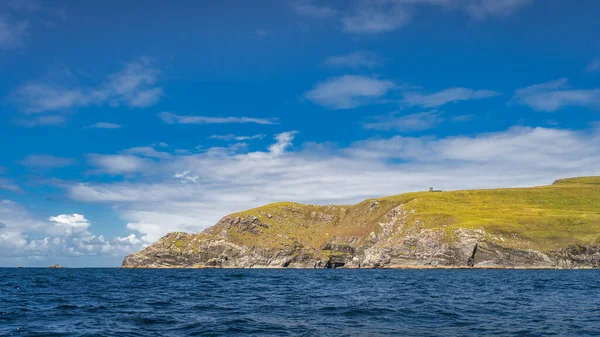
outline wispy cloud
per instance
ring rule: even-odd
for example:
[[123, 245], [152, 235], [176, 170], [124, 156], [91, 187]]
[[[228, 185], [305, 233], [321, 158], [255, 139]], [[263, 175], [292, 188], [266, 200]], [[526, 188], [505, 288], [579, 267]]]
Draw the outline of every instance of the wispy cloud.
[[45, 24], [56, 25], [52, 20], [57, 17], [64, 19], [67, 12], [63, 9], [58, 10], [51, 6], [51, 2], [47, 2], [42, 5], [42, 2], [34, 0], [4, 0], [0, 2], [0, 50], [5, 49], [12, 49], [24, 46], [26, 38], [30, 35], [30, 31], [35, 30], [36, 26], [43, 22]]
[[362, 3], [353, 13], [342, 18], [342, 31], [355, 34], [370, 34], [383, 33], [393, 31], [409, 23], [411, 18], [410, 9], [404, 6], [397, 5], [388, 1], [367, 1]]
[[10, 180], [4, 178], [0, 178], [0, 189], [2, 190], [6, 190], [14, 192], [18, 192], [21, 191], [21, 188], [19, 187]]
[[77, 161], [73, 160], [75, 159], [58, 157], [50, 155], [42, 154], [37, 155], [30, 155], [23, 159], [21, 162], [22, 165], [32, 168], [42, 168], [47, 169], [64, 167], [72, 165]]
[[526, 105], [537, 111], [554, 112], [568, 106], [577, 106], [591, 108], [595, 108], [600, 107], [600, 88], [584, 90], [578, 89], [571, 89], [566, 78], [561, 79], [531, 86], [516, 90], [512, 101], [522, 105]]
[[330, 7], [325, 6], [321, 6], [315, 5], [312, 1], [308, 0], [298, 0], [292, 4], [292, 8], [297, 15], [310, 18], [321, 19], [334, 17], [338, 14], [338, 10]]
[[403, 102], [404, 104], [413, 106], [416, 105], [426, 107], [438, 107], [453, 102], [473, 100], [488, 98], [500, 95], [499, 92], [488, 90], [477, 90], [459, 87], [453, 87], [455, 88], [450, 88], [431, 94], [426, 94], [414, 92], [407, 92], [403, 93], [404, 97]]
[[[133, 154], [142, 157], [163, 159], [171, 157], [170, 156], [169, 152], [158, 151], [153, 147], [155, 146], [144, 146], [140, 147], [133, 147], [122, 152], [128, 154]], [[159, 144], [157, 144], [157, 146], [162, 147], [164, 147]]]
[[107, 104], [111, 106], [125, 105], [131, 108], [143, 108], [156, 104], [163, 95], [163, 90], [156, 85], [159, 73], [157, 69], [153, 67], [150, 60], [144, 58], [125, 65], [121, 71], [108, 76], [104, 83], [95, 88], [90, 88], [78, 86], [66, 86], [60, 83], [48, 83], [44, 81], [31, 81], [21, 86], [10, 95], [9, 99], [15, 102], [21, 107], [22, 111], [29, 114], [68, 109], [93, 105], [100, 105]]
[[423, 112], [410, 114], [399, 116], [397, 112], [386, 116], [375, 116], [373, 122], [364, 123], [363, 126], [365, 129], [376, 130], [390, 131], [411, 132], [422, 131], [434, 128], [443, 122], [443, 119], [438, 111], [427, 111]]
[[346, 55], [338, 56], [332, 56], [326, 59], [324, 62], [325, 65], [331, 67], [338, 67], [342, 68], [344, 67], [348, 68], [357, 69], [362, 67], [367, 68], [373, 68], [383, 66], [383, 60], [374, 53], [366, 51], [356, 51]]
[[317, 83], [313, 89], [305, 93], [304, 97], [315, 103], [331, 109], [351, 109], [366, 104], [371, 103], [375, 100], [385, 97], [389, 91], [396, 87], [393, 81], [386, 80], [382, 80], [370, 77], [350, 75], [341, 76], [329, 79], [323, 82]]
[[269, 31], [268, 31], [264, 29], [258, 29], [254, 31], [253, 36], [253, 37], [257, 38], [261, 38], [266, 36], [269, 35]]
[[532, 3], [534, 0], [363, 0], [357, 2], [356, 6], [342, 18], [342, 30], [349, 33], [356, 34], [374, 34], [394, 31], [410, 23], [413, 18], [422, 6], [439, 7], [444, 11], [457, 10], [464, 11], [473, 18], [479, 20], [483, 20], [490, 17], [507, 16], [514, 13]]
[[530, 5], [535, 0], [476, 0], [474, 1], [470, 1], [466, 3], [466, 8], [469, 14], [473, 17], [481, 20], [493, 16], [506, 16], [514, 13], [520, 9]]
[[277, 135], [275, 137], [276, 142], [269, 147], [269, 153], [276, 156], [282, 155], [292, 144], [292, 142], [298, 132], [296, 131], [287, 131], [289, 132], [284, 132]]
[[8, 49], [17, 47], [22, 45], [22, 39], [27, 33], [29, 26], [29, 22], [25, 20], [13, 20], [0, 14], [0, 49]]
[[232, 134], [229, 134], [225, 135], [212, 135], [207, 138], [212, 139], [214, 139], [226, 141], [233, 141], [231, 140], [240, 141], [244, 141], [258, 139], [262, 139], [266, 136], [264, 134], [260, 134], [249, 136], [240, 136]]
[[444, 189], [469, 188], [511, 187], [549, 183], [560, 177], [600, 174], [600, 129], [577, 131], [547, 128], [514, 127], [504, 131], [468, 136], [440, 137], [394, 137], [359, 141], [341, 148], [299, 146], [291, 147], [295, 132], [281, 133], [267, 150], [248, 152], [212, 151], [182, 154], [151, 162], [149, 167], [137, 167], [140, 176], [120, 182], [74, 184], [69, 187], [69, 197], [79, 201], [105, 203], [117, 207], [128, 224], [126, 228], [139, 232], [149, 242], [171, 231], [183, 231], [198, 232], [219, 220], [223, 215], [275, 201], [288, 200], [313, 204], [351, 203], [372, 197], [425, 189], [429, 186], [439, 186]]
[[148, 159], [128, 154], [103, 155], [99, 154], [91, 154], [87, 156], [89, 164], [97, 168], [98, 172], [118, 175], [120, 174], [138, 172], [149, 166], [152, 162]]
[[179, 115], [168, 112], [163, 112], [158, 114], [158, 117], [168, 124], [243, 124], [250, 123], [268, 125], [277, 124], [277, 118], [263, 118], [241, 117], [219, 117], [201, 116]]
[[95, 167], [92, 173], [99, 174], [104, 173], [114, 175], [119, 175], [143, 172], [147, 174], [150, 174], [153, 163], [159, 160], [169, 160], [172, 156], [170, 153], [155, 149], [167, 147], [165, 143], [161, 143], [148, 146], [135, 147], [126, 149], [116, 154], [105, 154], [95, 153], [86, 155], [87, 161], [90, 166]]
[[[0, 262], [4, 263], [8, 261], [2, 259], [8, 257], [16, 258], [21, 257], [32, 258], [43, 263], [48, 263], [47, 258], [51, 255], [53, 260], [60, 257], [86, 256], [90, 257], [102, 255], [107, 256], [114, 256], [131, 253], [142, 248], [147, 244], [133, 235], [125, 237], [116, 237], [111, 240], [106, 239], [103, 235], [98, 236], [90, 232], [92, 225], [91, 221], [82, 214], [77, 213], [69, 214], [59, 214], [46, 219], [36, 216], [22, 206], [13, 201], [7, 200], [0, 200], [0, 257]], [[33, 239], [29, 236], [41, 237], [38, 239]]]
[[0, 167], [0, 190], [9, 190], [7, 191], [17, 192], [21, 191], [21, 189], [9, 179], [1, 177], [4, 172], [4, 168]]
[[98, 122], [94, 124], [87, 127], [85, 128], [109, 129], [117, 129], [122, 128], [122, 125], [114, 123], [104, 122]]
[[600, 58], [598, 58], [589, 63], [586, 69], [586, 72], [590, 73], [595, 72], [600, 70]]

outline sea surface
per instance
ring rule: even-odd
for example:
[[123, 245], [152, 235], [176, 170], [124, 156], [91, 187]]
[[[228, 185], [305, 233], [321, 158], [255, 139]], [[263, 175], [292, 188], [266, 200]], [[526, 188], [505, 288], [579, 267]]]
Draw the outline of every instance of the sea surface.
[[514, 336], [600, 336], [600, 271], [590, 270], [271, 270], [164, 270], [98, 269], [0, 269], [0, 336], [332, 336], [474, 336], [491, 335]]

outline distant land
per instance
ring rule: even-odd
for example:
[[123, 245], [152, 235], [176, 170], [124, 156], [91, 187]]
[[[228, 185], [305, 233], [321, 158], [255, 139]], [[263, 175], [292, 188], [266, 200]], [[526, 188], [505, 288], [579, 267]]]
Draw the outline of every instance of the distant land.
[[375, 199], [369, 199], [355, 205], [333, 206], [306, 205], [288, 202], [271, 204], [226, 216], [213, 226], [198, 234], [170, 233], [154, 244], [137, 253], [126, 256], [121, 267], [133, 268], [470, 268], [600, 268], [600, 177], [580, 177], [556, 180], [552, 185], [528, 188], [416, 192]]

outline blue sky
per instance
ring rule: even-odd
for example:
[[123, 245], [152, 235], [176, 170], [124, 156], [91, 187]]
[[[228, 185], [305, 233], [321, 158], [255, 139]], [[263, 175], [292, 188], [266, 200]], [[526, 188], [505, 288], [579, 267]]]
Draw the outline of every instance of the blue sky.
[[42, 266], [57, 263], [73, 266], [118, 266], [124, 255], [139, 250], [171, 231], [199, 232], [229, 213], [280, 200], [322, 204], [359, 202], [364, 199], [433, 187], [447, 189], [529, 186], [549, 183], [560, 177], [600, 174], [600, 21], [599, 1], [531, 0], [486, 0], [218, 1], [76, 1], [6, 0], [0, 1], [0, 210], [0, 266]]

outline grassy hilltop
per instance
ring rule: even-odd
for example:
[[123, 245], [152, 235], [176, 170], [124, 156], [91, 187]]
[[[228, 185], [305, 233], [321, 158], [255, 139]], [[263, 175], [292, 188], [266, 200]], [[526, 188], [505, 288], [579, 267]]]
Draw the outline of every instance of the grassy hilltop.
[[226, 216], [213, 226], [198, 234], [170, 233], [155, 244], [138, 253], [125, 257], [124, 266], [143, 267], [203, 266], [256, 267], [297, 267], [328, 266], [334, 263], [347, 267], [419, 265], [446, 266], [465, 266], [470, 255], [475, 256], [475, 264], [501, 266], [530, 266], [600, 267], [600, 177], [581, 177], [559, 180], [548, 186], [526, 188], [417, 192], [367, 200], [355, 205], [326, 206], [308, 205], [287, 202], [271, 204]]
[[333, 236], [350, 236], [365, 237], [375, 230], [384, 214], [400, 204], [409, 213], [403, 231], [409, 231], [416, 223], [424, 228], [438, 229], [442, 228], [449, 234], [456, 228], [483, 229], [496, 240], [500, 240], [506, 245], [538, 250], [545, 250], [565, 247], [572, 244], [586, 244], [600, 241], [600, 177], [581, 177], [557, 180], [553, 185], [528, 188], [465, 190], [435, 193], [427, 192], [415, 192], [375, 199], [369, 199], [355, 205], [343, 206], [322, 206], [291, 203], [275, 203], [233, 214], [230, 217], [256, 217], [263, 223], [269, 224], [269, 228], [259, 237], [248, 232], [230, 232], [230, 240], [244, 244], [275, 245], [284, 243], [285, 238], [303, 238], [316, 248], [320, 247]]

